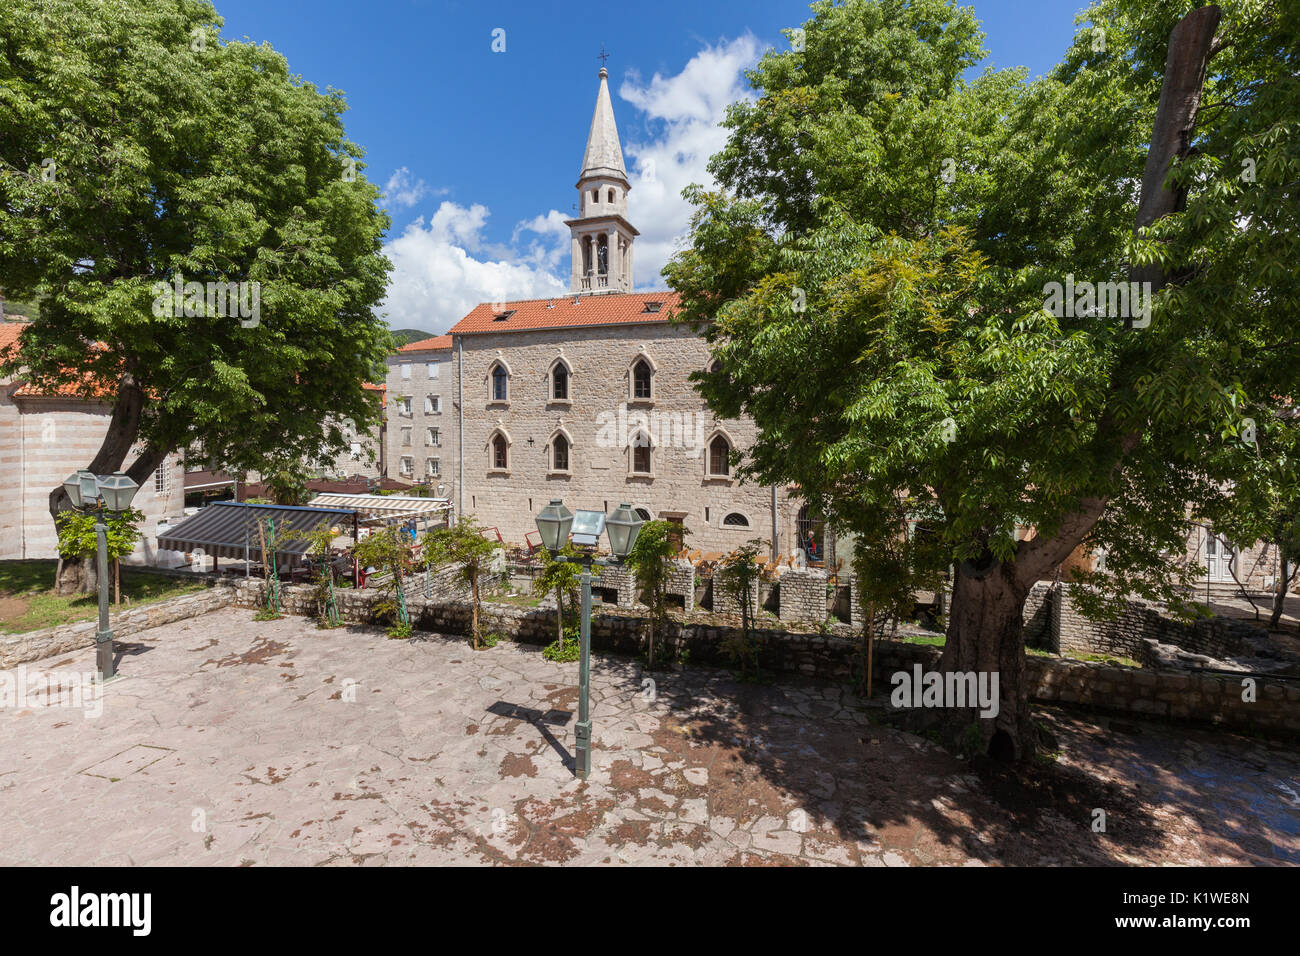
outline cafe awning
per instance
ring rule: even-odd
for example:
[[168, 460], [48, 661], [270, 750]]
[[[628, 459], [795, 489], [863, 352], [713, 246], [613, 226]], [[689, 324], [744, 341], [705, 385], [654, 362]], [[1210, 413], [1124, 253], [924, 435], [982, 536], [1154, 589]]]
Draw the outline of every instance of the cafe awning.
[[355, 511], [366, 517], [382, 518], [397, 517], [435, 517], [451, 509], [450, 499], [407, 496], [329, 493], [316, 495], [308, 504], [312, 507], [336, 507]]
[[323, 524], [339, 527], [341, 532], [350, 533], [356, 512], [352, 509], [266, 505], [234, 502], [218, 502], [204, 508], [194, 515], [160, 533], [158, 539], [158, 549], [192, 552], [201, 549], [205, 554], [226, 558], [262, 560], [258, 520], [273, 519], [277, 540], [276, 555], [301, 556], [311, 544], [305, 537], [289, 538], [292, 533], [311, 531]]

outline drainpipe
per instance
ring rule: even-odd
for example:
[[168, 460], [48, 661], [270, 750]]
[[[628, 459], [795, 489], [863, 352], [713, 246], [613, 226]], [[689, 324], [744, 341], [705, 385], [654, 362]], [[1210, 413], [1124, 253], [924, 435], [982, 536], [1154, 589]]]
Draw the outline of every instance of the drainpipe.
[[778, 496], [776, 484], [771, 487], [771, 519], [772, 523], [771, 536], [771, 559], [774, 563], [778, 556], [779, 551], [778, 530]]
[[463, 336], [457, 334], [455, 338], [457, 349], [457, 386], [458, 426], [457, 430], [458, 452], [458, 472], [456, 520], [464, 513], [463, 497], [464, 477], [463, 428]]

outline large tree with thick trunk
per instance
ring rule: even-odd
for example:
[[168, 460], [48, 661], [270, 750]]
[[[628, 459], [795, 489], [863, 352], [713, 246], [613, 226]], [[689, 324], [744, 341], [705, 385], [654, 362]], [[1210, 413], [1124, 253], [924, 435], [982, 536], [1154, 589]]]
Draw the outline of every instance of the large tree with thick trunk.
[[[359, 174], [361, 151], [343, 135], [343, 96], [302, 82], [269, 45], [222, 40], [221, 20], [207, 0], [8, 0], [0, 9], [0, 284], [14, 297], [40, 296], [41, 310], [0, 368], [43, 387], [73, 386], [112, 405], [105, 437], [91, 461], [68, 462], [102, 474], [121, 469], [142, 485], [171, 451], [197, 445], [210, 458], [236, 470], [272, 471], [286, 462], [327, 459], [347, 445], [338, 423], [349, 419], [363, 429], [378, 420], [379, 410], [361, 386], [381, 371], [390, 336], [373, 308], [383, 296], [389, 265], [381, 250], [388, 217], [376, 207], [377, 189]], [[60, 571], [61, 588], [93, 586], [93, 562], [68, 562]], [[51, 515], [69, 505], [61, 487], [50, 489]], [[177, 309], [161, 289], [189, 282]], [[241, 311], [217, 295], [239, 288]]]
[[[1183, 559], [1188, 520], [1222, 507], [1255, 455], [1250, 426], [1284, 427], [1264, 410], [1296, 392], [1300, 337], [1296, 332], [1296, 115], [1297, 15], [1279, 3], [1207, 8], [1117, 0], [1092, 7], [1058, 69], [1031, 83], [1020, 70], [964, 79], [984, 54], [973, 13], [940, 0], [817, 3], [789, 51], [768, 53], [749, 76], [757, 98], [731, 106], [728, 144], [710, 163], [719, 188], [690, 190], [697, 207], [689, 246], [664, 271], [691, 321], [700, 322], [722, 362], [719, 371], [699, 374], [699, 389], [719, 415], [751, 414], [760, 428], [745, 471], [765, 483], [788, 481], [869, 548], [911, 524], [927, 529], [907, 547], [903, 582], [955, 568], [943, 670], [999, 673], [1000, 713], [950, 712], [947, 727], [969, 745], [973, 731], [991, 754], [1017, 758], [1032, 753], [1036, 738], [1023, 677], [1022, 607], [1030, 589], [1078, 551], [1105, 554], [1094, 570], [1075, 570], [1078, 600], [1096, 614], [1131, 593], [1187, 606], [1193, 569]], [[1121, 301], [1118, 283], [1148, 283]]]

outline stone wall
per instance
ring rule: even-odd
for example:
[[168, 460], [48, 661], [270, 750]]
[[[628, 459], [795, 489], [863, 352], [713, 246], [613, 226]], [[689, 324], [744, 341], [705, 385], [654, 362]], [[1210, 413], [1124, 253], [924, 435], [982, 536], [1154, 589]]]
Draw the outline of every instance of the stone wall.
[[[645, 510], [655, 519], [679, 518], [689, 530], [688, 547], [726, 553], [757, 537], [769, 541], [772, 533], [772, 488], [708, 474], [703, 447], [721, 430], [738, 451], [752, 446], [757, 429], [749, 419], [719, 421], [710, 414], [688, 376], [706, 368], [710, 359], [708, 343], [688, 327], [667, 322], [640, 322], [628, 325], [605, 325], [465, 334], [451, 360], [463, 386], [464, 487], [458, 490], [458, 512], [475, 515], [483, 525], [498, 527], [507, 542], [522, 543], [535, 526], [535, 516], [552, 497], [564, 500], [569, 506], [613, 510], [621, 501]], [[798, 504], [783, 485], [778, 492], [778, 532], [781, 551], [792, 552]], [[632, 474], [628, 439], [642, 426], [652, 435], [651, 475]], [[629, 369], [642, 355], [653, 365], [652, 401], [631, 399]], [[570, 368], [569, 399], [550, 399], [550, 371], [559, 360]], [[492, 400], [491, 371], [500, 361], [508, 372], [508, 401]], [[568, 469], [553, 469], [552, 440], [562, 432], [570, 443]], [[495, 469], [491, 441], [499, 433], [508, 444], [507, 469]], [[600, 315], [612, 298], [584, 296], [578, 308]], [[662, 293], [635, 297], [639, 300], [662, 299]]]
[[[1090, 709], [1133, 716], [1166, 718], [1300, 739], [1300, 682], [1256, 678], [1257, 700], [1242, 702], [1242, 679], [1208, 674], [1169, 674], [1135, 668], [1029, 655], [1024, 664], [1030, 698], [1039, 702], [1086, 706]], [[753, 633], [762, 667], [770, 671], [838, 681], [851, 679], [860, 644], [840, 635], [760, 629]], [[693, 665], [726, 666], [731, 663], [723, 649], [740, 631], [733, 623], [702, 614], [688, 620], [674, 618], [660, 639], [667, 658], [684, 649]], [[499, 633], [512, 640], [540, 645], [552, 642], [555, 632], [554, 609], [484, 603], [480, 620], [482, 631]], [[607, 607], [593, 611], [591, 627], [593, 649], [633, 655], [642, 651], [645, 637], [645, 616], [635, 611]], [[882, 691], [890, 686], [891, 675], [919, 663], [927, 670], [937, 669], [942, 648], [879, 640], [874, 649], [875, 678]], [[468, 635], [472, 609], [467, 601], [426, 602], [413, 600], [410, 609], [414, 629], [435, 634]], [[339, 605], [346, 621], [367, 624], [374, 592], [341, 591]], [[285, 606], [294, 614], [309, 610], [310, 587], [296, 586], [285, 589]], [[261, 580], [239, 584], [240, 604], [260, 607]]]
[[821, 569], [804, 569], [785, 569], [780, 576], [779, 619], [784, 622], [794, 621], [798, 622], [819, 623], [827, 618], [827, 576]]
[[607, 566], [599, 569], [599, 574], [593, 581], [593, 587], [617, 592], [616, 603], [620, 606], [630, 606], [636, 602], [638, 597], [635, 575], [631, 569], [624, 566]]
[[[236, 587], [226, 581], [215, 583], [210, 589], [155, 603], [133, 607], [110, 614], [110, 624], [116, 640], [150, 628], [201, 615], [236, 602]], [[0, 635], [0, 669], [48, 657], [93, 646], [98, 628], [98, 618], [25, 633]]]
[[1039, 582], [1032, 587], [1023, 609], [1022, 636], [1027, 647], [1048, 648], [1053, 645], [1053, 635], [1056, 586], [1048, 582]]
[[1145, 642], [1151, 640], [1175, 646], [1191, 653], [1221, 658], [1240, 652], [1246, 644], [1246, 639], [1258, 632], [1249, 622], [1220, 617], [1188, 622], [1179, 621], [1164, 616], [1159, 606], [1139, 601], [1131, 601], [1124, 612], [1113, 621], [1092, 622], [1079, 612], [1072, 598], [1070, 585], [1062, 585], [1052, 592], [1051, 626], [1048, 641], [1043, 645], [1055, 652], [1114, 654], [1141, 661], [1146, 651]]

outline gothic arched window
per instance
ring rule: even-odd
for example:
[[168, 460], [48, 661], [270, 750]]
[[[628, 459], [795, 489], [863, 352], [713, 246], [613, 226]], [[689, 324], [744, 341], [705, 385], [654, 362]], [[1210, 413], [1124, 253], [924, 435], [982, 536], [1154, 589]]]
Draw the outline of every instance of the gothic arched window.
[[729, 455], [731, 448], [729, 443], [724, 436], [718, 435], [709, 444], [709, 474], [715, 476], [729, 476]]
[[568, 471], [570, 466], [570, 445], [566, 437], [562, 434], [556, 434], [552, 440], [552, 471]]
[[638, 431], [631, 440], [631, 451], [632, 455], [631, 470], [633, 474], [644, 475], [650, 474], [652, 470], [652, 448], [649, 436], [644, 431]]
[[652, 395], [652, 370], [648, 362], [644, 359], [638, 359], [632, 368], [633, 386], [633, 399], [650, 399]]
[[551, 399], [557, 401], [567, 401], [569, 397], [569, 369], [563, 361], [559, 361], [555, 365], [552, 372], [552, 390]]
[[509, 461], [508, 446], [508, 441], [504, 435], [499, 432], [493, 436], [492, 443], [492, 465], [495, 470], [507, 470]]
[[502, 364], [498, 363], [493, 366], [491, 375], [492, 385], [492, 400], [503, 402], [508, 400], [508, 373]]

